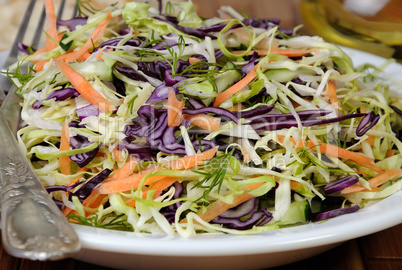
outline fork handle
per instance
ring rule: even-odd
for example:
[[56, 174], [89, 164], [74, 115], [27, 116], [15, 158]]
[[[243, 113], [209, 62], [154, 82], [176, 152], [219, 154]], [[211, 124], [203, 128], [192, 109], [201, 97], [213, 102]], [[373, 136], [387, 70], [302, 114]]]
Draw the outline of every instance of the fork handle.
[[7, 252], [16, 257], [27, 258], [33, 260], [52, 260], [61, 259], [69, 256], [80, 250], [80, 243], [76, 233], [40, 183], [31, 166], [22, 152], [6, 122], [0, 110], [0, 177], [2, 185], [1, 194], [1, 215], [2, 237], [3, 245]]

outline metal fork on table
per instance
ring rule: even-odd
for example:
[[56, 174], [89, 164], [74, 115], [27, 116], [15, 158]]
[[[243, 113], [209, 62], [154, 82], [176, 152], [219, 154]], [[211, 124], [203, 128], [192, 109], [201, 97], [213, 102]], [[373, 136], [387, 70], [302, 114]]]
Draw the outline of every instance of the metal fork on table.
[[[0, 109], [0, 163], [1, 195], [1, 222], [3, 246], [8, 253], [16, 257], [27, 258], [33, 260], [52, 260], [61, 259], [72, 255], [80, 249], [80, 243], [78, 237], [73, 229], [44, 189], [18, 144], [15, 133], [18, 126], [20, 109], [18, 97], [15, 95], [16, 87], [11, 87], [4, 101]], [[15, 48], [17, 43], [23, 40], [36, 0], [31, 0], [25, 15], [12, 50], [6, 64], [8, 65], [17, 61], [18, 52]], [[43, 26], [43, 19], [40, 19], [34, 39], [38, 44]], [[59, 19], [65, 6], [65, 0], [62, 0], [58, 13]]]

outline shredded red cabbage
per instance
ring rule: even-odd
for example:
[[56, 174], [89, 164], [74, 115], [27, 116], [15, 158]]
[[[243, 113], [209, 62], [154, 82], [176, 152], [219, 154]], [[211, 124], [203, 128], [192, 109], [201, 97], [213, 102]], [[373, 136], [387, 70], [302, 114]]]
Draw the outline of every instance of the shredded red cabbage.
[[343, 190], [345, 188], [353, 185], [357, 183], [359, 180], [357, 176], [349, 176], [341, 178], [330, 182], [324, 187], [324, 191], [327, 195], [328, 194]]
[[112, 171], [109, 169], [105, 169], [99, 173], [84, 184], [76, 191], [72, 193], [70, 193], [70, 199], [71, 197], [72, 196], [77, 196], [80, 200], [81, 202], [87, 198], [91, 193], [95, 187], [108, 177]]
[[[45, 100], [49, 100], [55, 98], [56, 101], [61, 101], [65, 100], [69, 98], [74, 98], [79, 96], [80, 95], [77, 90], [76, 90], [73, 88], [65, 88], [63, 89], [54, 91], [49, 94], [45, 99]], [[40, 100], [36, 100], [32, 105], [32, 107], [35, 109], [39, 109], [42, 105], [42, 101]]]
[[312, 218], [312, 220], [313, 222], [320, 221], [336, 217], [341, 215], [355, 212], [359, 210], [360, 208], [360, 206], [359, 205], [355, 205], [350, 207], [337, 209], [326, 211], [318, 213], [313, 213]]
[[82, 25], [86, 24], [88, 18], [86, 17], [76, 17], [71, 19], [65, 20], [58, 20], [57, 23], [58, 26], [63, 26], [67, 27], [70, 31], [74, 31], [78, 25]]

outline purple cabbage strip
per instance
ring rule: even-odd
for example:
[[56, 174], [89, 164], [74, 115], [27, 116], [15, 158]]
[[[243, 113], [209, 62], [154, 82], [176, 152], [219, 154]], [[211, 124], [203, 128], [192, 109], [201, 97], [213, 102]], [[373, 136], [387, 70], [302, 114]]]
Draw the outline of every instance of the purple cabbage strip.
[[[252, 127], [258, 132], [264, 130], [274, 130], [288, 128], [293, 127], [297, 127], [298, 125], [297, 121], [295, 120], [287, 120], [279, 122], [257, 123], [251, 124]], [[351, 114], [327, 119], [309, 120], [302, 120], [301, 122], [304, 127], [332, 123], [342, 121], [347, 119], [366, 116], [368, 114], [362, 113], [357, 113], [355, 114]], [[366, 130], [366, 128], [364, 132], [368, 131]], [[372, 126], [371, 124], [370, 127]]]
[[[72, 97], [77, 97], [80, 95], [77, 90], [76, 90], [73, 88], [65, 88], [63, 89], [54, 91], [49, 94], [48, 95], [45, 99], [45, 100], [49, 100], [55, 98], [56, 101], [62, 101]], [[34, 102], [32, 106], [35, 109], [39, 109], [42, 105], [42, 101], [38, 100]]]
[[227, 110], [222, 108], [212, 107], [204, 107], [206, 108], [193, 109], [195, 110], [187, 109], [183, 109], [183, 114], [188, 114], [192, 115], [199, 114], [203, 114], [212, 113], [219, 117], [223, 117], [227, 118], [236, 123], [240, 122], [239, 121], [238, 116], [237, 118], [234, 114]]
[[70, 193], [70, 196], [77, 196], [80, 200], [81, 202], [87, 198], [91, 193], [96, 186], [98, 185], [109, 176], [112, 171], [109, 169], [105, 169], [92, 178], [82, 186], [76, 191], [74, 193]]
[[320, 221], [328, 219], [339, 216], [345, 214], [352, 213], [357, 211], [360, 209], [359, 205], [355, 205], [350, 207], [337, 209], [326, 211], [318, 213], [314, 213], [312, 219], [313, 222]]
[[[168, 94], [169, 86], [166, 85], [166, 83], [162, 83], [162, 84], [155, 88], [151, 95], [146, 102], [148, 104], [153, 103], [160, 102], [160, 101], [168, 98]], [[179, 90], [177, 88], [173, 87], [171, 87], [175, 92], [177, 95], [179, 92]]]
[[76, 112], [78, 116], [80, 121], [85, 118], [91, 116], [97, 116], [100, 114], [100, 110], [93, 105], [91, 104], [88, 105], [77, 109], [76, 108]]
[[265, 215], [265, 213], [261, 212], [254, 212], [248, 219], [244, 221], [238, 218], [224, 218], [219, 216], [210, 221], [212, 223], [225, 225], [227, 227], [234, 229], [241, 230], [245, 230], [250, 229], [260, 221]]
[[[96, 51], [100, 49], [101, 48], [108, 46], [117, 46], [117, 44], [124, 38], [115, 38], [106, 41], [100, 44], [95, 50]], [[133, 39], [133, 38], [125, 42], [123, 45], [127, 45], [137, 47], [141, 45], [141, 41], [137, 39]]]
[[[132, 125], [126, 125], [123, 131], [127, 136], [119, 146], [119, 150], [127, 149], [129, 153], [135, 156], [142, 156], [148, 159], [152, 158], [152, 151], [156, 150], [171, 154], [178, 154], [182, 155], [186, 154], [184, 142], [183, 143], [180, 135], [177, 139], [174, 134], [178, 127], [168, 127], [167, 122], [167, 111], [163, 109], [159, 110], [149, 105], [144, 105], [139, 108], [138, 113], [138, 117], [134, 118]], [[215, 145], [212, 141], [202, 140], [198, 141], [195, 137], [192, 142], [197, 151], [202, 146], [204, 150], [215, 147]], [[144, 137], [149, 145], [145, 148], [142, 148], [134, 143], [135, 137]], [[182, 125], [188, 125], [188, 121], [183, 121]]]
[[200, 101], [200, 100], [192, 98], [188, 98], [187, 101], [193, 108], [194, 109], [199, 109], [207, 107], [205, 105], [205, 104]]
[[242, 74], [243, 72], [242, 79], [255, 65], [255, 61], [257, 60], [258, 54], [257, 52], [254, 52], [251, 57], [249, 61], [246, 65], [242, 66], [241, 68]]
[[359, 180], [357, 176], [349, 176], [341, 178], [330, 182], [324, 187], [324, 190], [325, 194], [328, 194], [343, 190], [345, 188], [353, 185], [357, 183]]
[[376, 115], [372, 112], [367, 114], [363, 117], [358, 126], [356, 130], [356, 135], [360, 137], [361, 136], [362, 136], [370, 129], [379, 121], [380, 117], [379, 115]]
[[[181, 205], [182, 204], [181, 202], [177, 202], [177, 203], [164, 207], [160, 210], [160, 213], [164, 215], [167, 219], [170, 224], [171, 224], [174, 222], [175, 214], [177, 210]], [[184, 190], [183, 184], [179, 182], [175, 182], [173, 185], [175, 188], [175, 192], [173, 196], [173, 199], [179, 199]]]
[[178, 44], [178, 42], [174, 40], [170, 39], [164, 39], [163, 41], [156, 44], [151, 47], [151, 49], [158, 50], [166, 50], [168, 46], [169, 47], [177, 46]]
[[398, 109], [397, 107], [393, 105], [389, 105], [398, 115], [402, 116], [402, 110]]
[[210, 37], [214, 39], [216, 39], [216, 36], [208, 33], [207, 31], [202, 31], [204, 30], [188, 27], [180, 26], [175, 19], [176, 18], [172, 19], [172, 17], [164, 16], [165, 17], [160, 16], [158, 17], [153, 17], [153, 18], [167, 23], [172, 25], [173, 26], [178, 30], [187, 34], [200, 38]]
[[[273, 219], [273, 217], [272, 213], [268, 212], [265, 208], [261, 207], [260, 210], [262, 212], [266, 215], [265, 216], [263, 220], [256, 225], [258, 226], [262, 226], [266, 224]], [[277, 182], [276, 184], [278, 184]]]
[[[233, 208], [229, 209], [222, 214], [212, 220], [211, 219], [211, 223], [220, 224], [224, 225], [229, 228], [241, 230], [246, 230], [251, 228], [256, 225], [258, 226], [262, 226], [267, 223], [272, 219], [272, 214], [266, 210], [262, 208], [257, 211], [259, 202], [258, 198], [253, 198]], [[248, 219], [244, 220], [240, 219], [248, 215], [252, 215]]]
[[266, 105], [268, 106], [264, 106], [256, 108], [251, 110], [243, 111], [232, 112], [236, 117], [241, 118], [243, 118], [251, 120], [252, 117], [263, 115], [270, 112], [276, 106], [272, 105]]
[[[101, 144], [99, 144], [95, 149], [91, 150], [88, 152], [78, 154], [70, 156], [70, 160], [74, 161], [79, 167], [83, 167], [87, 165], [90, 161], [92, 161], [98, 152], [101, 146]], [[73, 149], [76, 149], [85, 147], [91, 144], [92, 144], [86, 137], [78, 134], [78, 135], [70, 137], [70, 144]]]
[[74, 31], [78, 25], [82, 25], [86, 24], [88, 18], [86, 17], [76, 17], [71, 19], [65, 20], [58, 20], [57, 25], [59, 26], [63, 26], [67, 27], [70, 31]]
[[[272, 122], [274, 121], [291, 120], [295, 119], [293, 114], [290, 113], [286, 114], [264, 114], [260, 113], [260, 114], [249, 117], [242, 115], [243, 118], [246, 118], [252, 122], [252, 123], [256, 123], [266, 121]], [[323, 110], [307, 110], [305, 111], [301, 111], [297, 113], [302, 120], [305, 119], [316, 117], [324, 116], [329, 114], [333, 111]]]
[[45, 187], [46, 191], [49, 193], [59, 191], [68, 192], [72, 189], [73, 189], [78, 185], [81, 183], [77, 183], [75, 184], [70, 186], [58, 185], [53, 185]]
[[220, 215], [220, 217], [225, 218], [240, 218], [256, 211], [258, 207], [258, 199], [254, 197], [255, 198], [250, 199], [239, 205], [235, 207], [229, 209]]
[[115, 70], [129, 78], [133, 80], [147, 82], [147, 80], [144, 75], [137, 71], [131, 68], [124, 66], [115, 66]]
[[18, 50], [21, 52], [29, 55], [30, 53], [29, 48], [30, 47], [21, 42], [18, 42], [17, 45]]

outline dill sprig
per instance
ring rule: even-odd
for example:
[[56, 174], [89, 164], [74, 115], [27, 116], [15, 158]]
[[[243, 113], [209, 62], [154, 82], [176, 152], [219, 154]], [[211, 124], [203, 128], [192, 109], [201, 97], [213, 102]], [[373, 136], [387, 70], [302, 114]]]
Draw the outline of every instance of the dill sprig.
[[227, 172], [227, 170], [231, 163], [231, 159], [234, 152], [235, 148], [232, 148], [232, 150], [225, 154], [217, 156], [211, 159], [206, 163], [200, 166], [198, 170], [193, 170], [193, 172], [203, 175], [204, 177], [202, 180], [195, 184], [193, 188], [203, 188], [205, 189], [202, 196], [195, 201], [206, 200], [210, 192], [217, 186], [219, 192]]
[[[144, 46], [145, 48], [138, 51], [137, 50], [137, 55], [140, 56], [140, 61], [144, 61], [147, 57], [155, 57], [155, 56], [159, 57], [169, 64], [172, 70], [172, 78], [178, 74], [176, 74], [178, 63], [184, 51], [185, 47], [185, 41], [183, 37], [179, 35], [178, 43], [177, 45], [173, 45], [178, 47], [177, 51], [164, 40], [160, 39], [154, 39], [152, 40]], [[157, 44], [160, 44], [168, 51], [171, 56], [172, 59], [168, 59], [162, 54], [156, 50], [154, 50], [147, 47], [149, 47]]]
[[83, 217], [79, 215], [73, 214], [69, 214], [68, 219], [75, 221], [79, 224], [87, 226], [100, 228], [117, 230], [126, 231], [132, 231], [132, 227], [127, 221], [127, 217], [125, 217], [125, 214], [113, 215], [106, 215], [99, 219], [98, 215], [97, 214], [93, 214], [87, 217]]
[[90, 0], [85, 1], [79, 0], [77, 0], [77, 5], [78, 13], [77, 17], [89, 17], [89, 15], [97, 13], [101, 9], [97, 9], [92, 5]]

